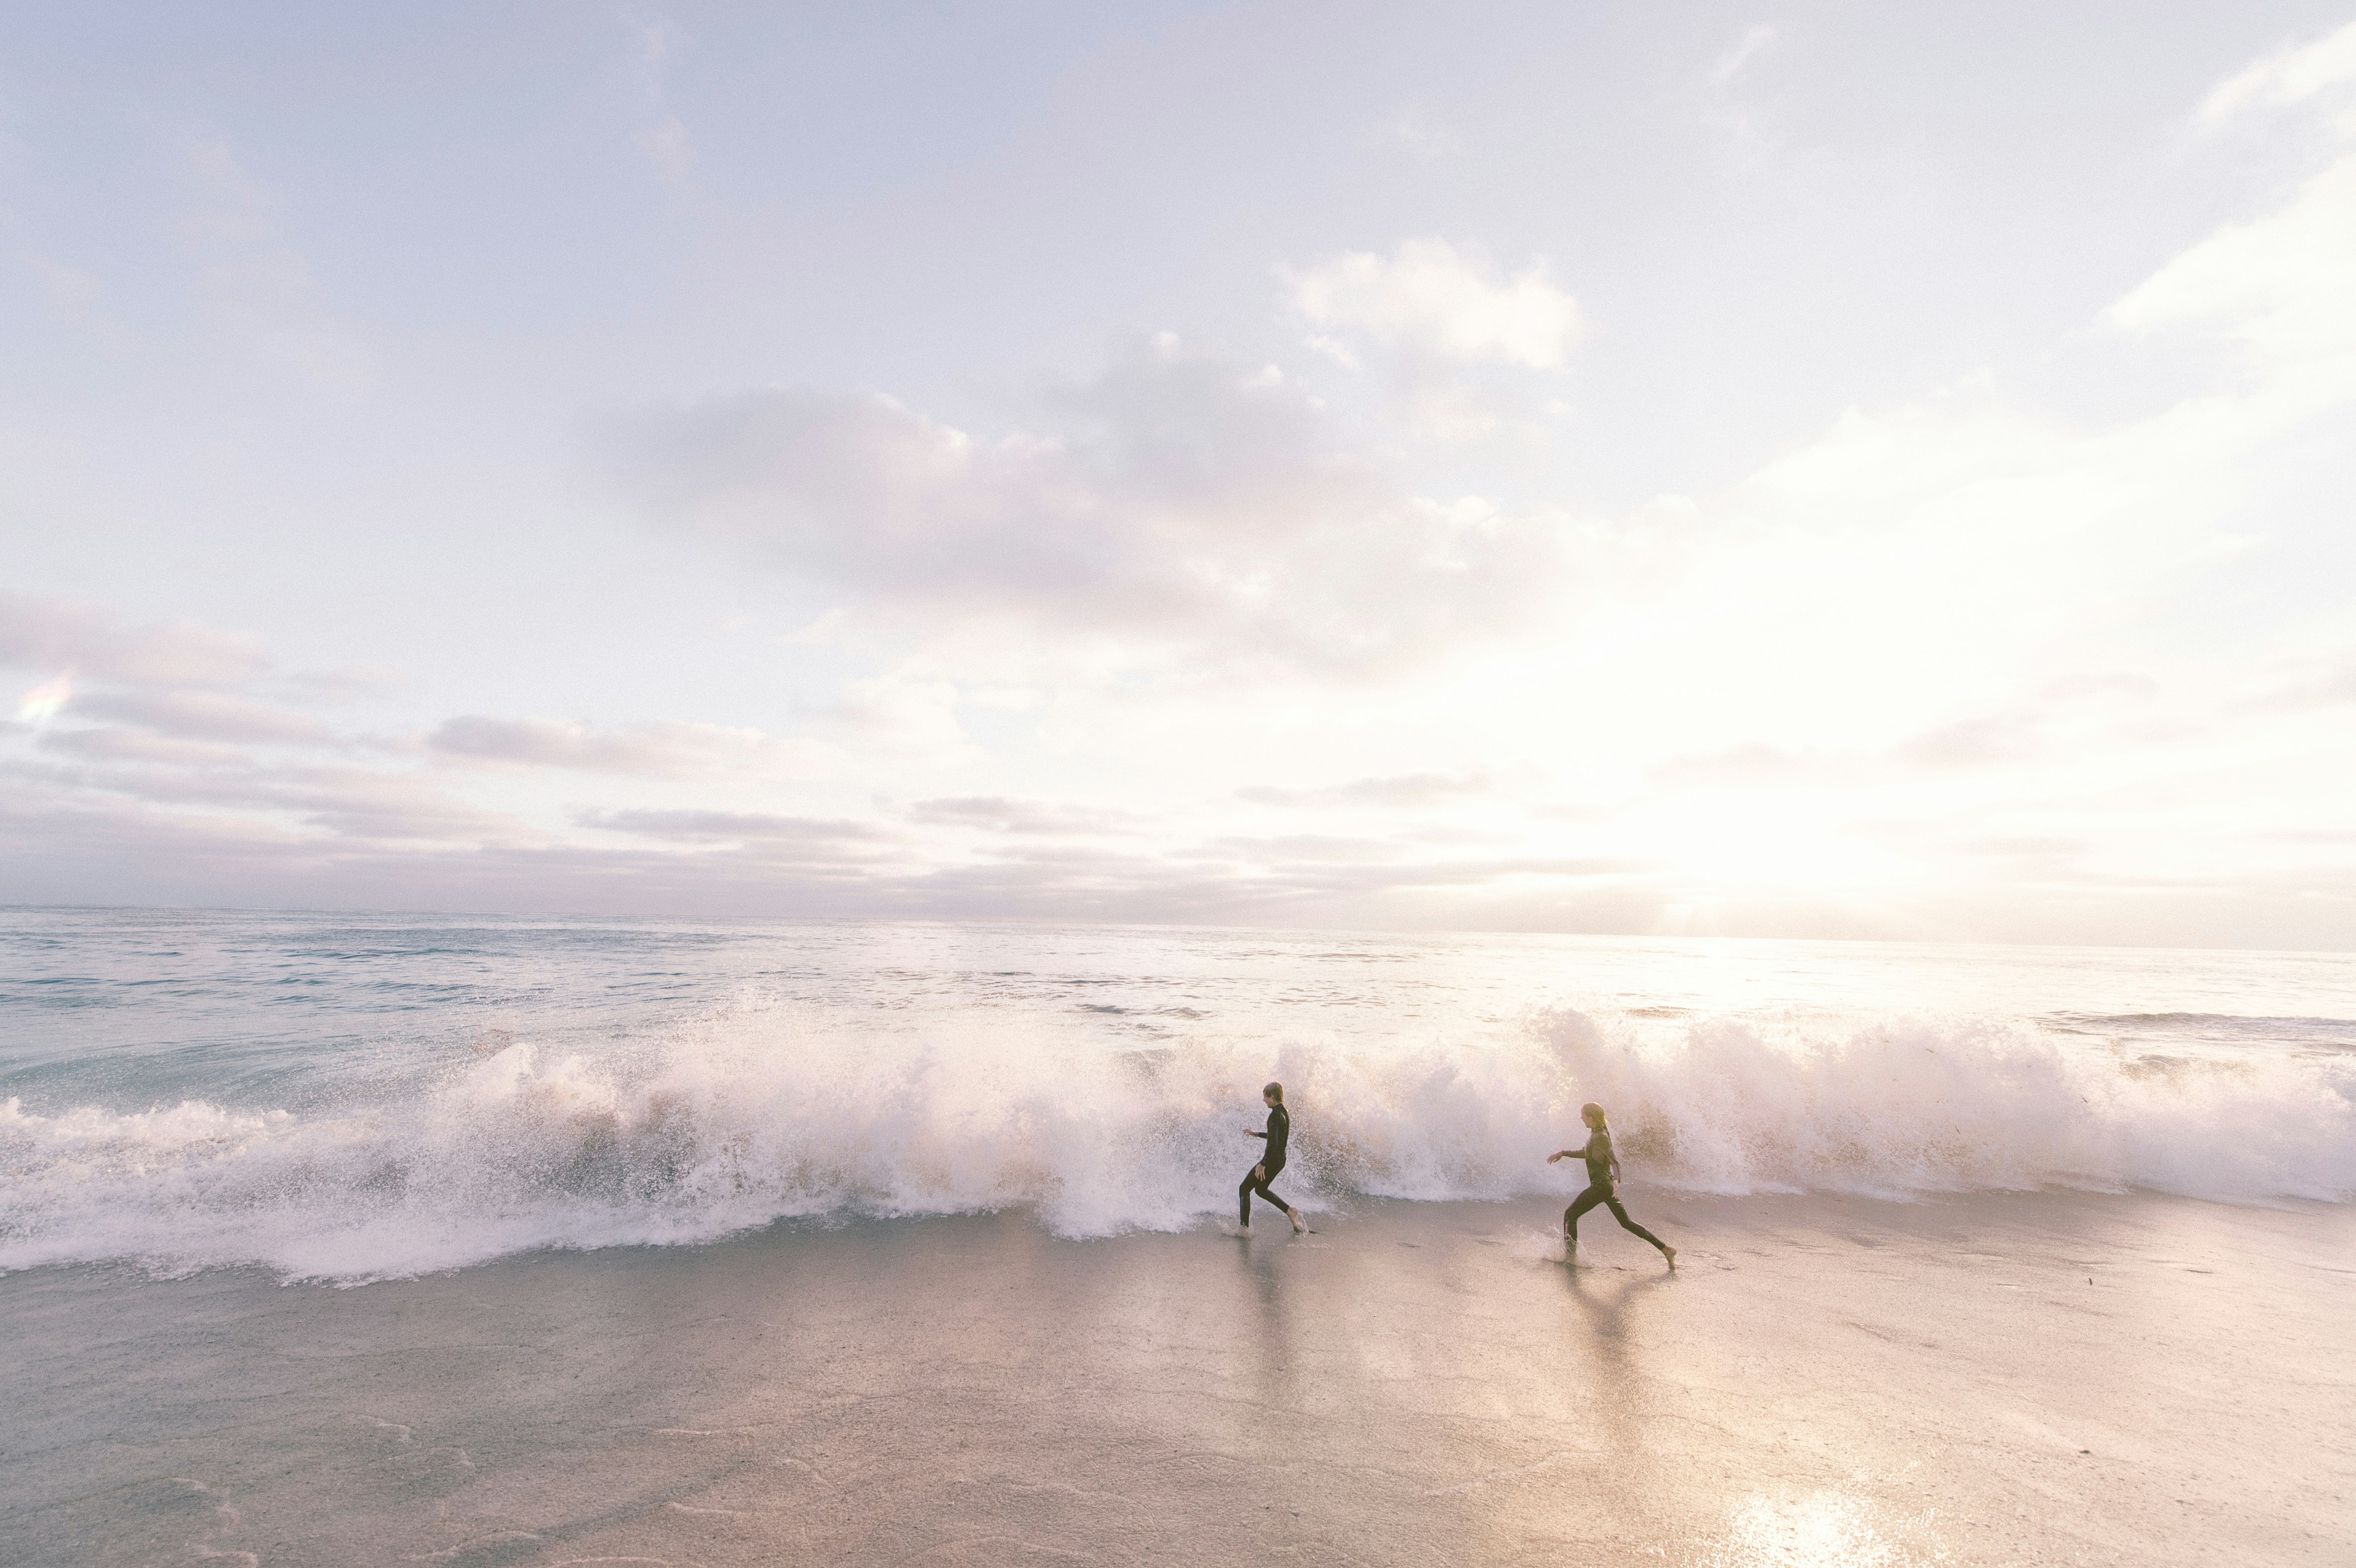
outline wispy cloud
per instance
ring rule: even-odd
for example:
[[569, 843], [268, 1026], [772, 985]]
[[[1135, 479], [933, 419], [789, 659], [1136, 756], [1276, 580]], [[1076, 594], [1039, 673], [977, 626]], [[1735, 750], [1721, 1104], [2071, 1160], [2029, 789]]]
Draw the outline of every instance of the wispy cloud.
[[[2261, 107], [2289, 107], [2351, 92], [2356, 87], [2356, 22], [2352, 22], [2319, 39], [2303, 44], [2286, 44], [2217, 86], [2203, 101], [2198, 116], [2203, 123], [2214, 127]], [[2356, 133], [2356, 123], [2343, 118], [2340, 128]]]
[[1282, 271], [1292, 307], [1317, 330], [1459, 362], [1495, 361], [1545, 371], [1563, 368], [1584, 327], [1578, 302], [1550, 280], [1544, 261], [1534, 261], [1509, 278], [1499, 278], [1484, 257], [1435, 237], [1405, 240], [1387, 256], [1369, 251], [1348, 252], [1303, 268]]
[[0, 664], [19, 667], [76, 668], [93, 679], [206, 684], [244, 681], [261, 674], [268, 663], [256, 639], [183, 622], [128, 625], [102, 607], [85, 603], [0, 591]]
[[920, 825], [975, 827], [1000, 834], [1042, 837], [1091, 837], [1135, 831], [1148, 820], [1139, 813], [995, 796], [966, 796], [918, 801], [907, 808], [908, 821]]
[[516, 769], [554, 769], [662, 778], [698, 778], [724, 773], [766, 776], [809, 776], [829, 771], [840, 762], [840, 753], [825, 743], [770, 737], [756, 730], [686, 722], [652, 722], [606, 729], [578, 721], [466, 715], [445, 720], [427, 736], [425, 745], [436, 756], [456, 763]]
[[1766, 24], [1754, 24], [1747, 28], [1740, 39], [1717, 59], [1710, 70], [1710, 79], [1715, 85], [1724, 86], [1775, 48], [1779, 38], [1777, 29]]
[[1058, 398], [1059, 429], [984, 441], [883, 396], [765, 391], [684, 409], [607, 418], [601, 428], [613, 481], [656, 527], [705, 538], [789, 572], [858, 594], [873, 614], [939, 628], [946, 617], [1093, 643], [1100, 657], [1124, 645], [1131, 660], [1275, 661], [1331, 674], [1357, 674], [1496, 631], [1541, 598], [1562, 573], [1554, 519], [1505, 517], [1480, 502], [1439, 504], [1408, 492], [1375, 455], [1354, 448], [1316, 400], [1284, 379], [1162, 345]]
[[1239, 789], [1237, 798], [1250, 804], [1291, 808], [1324, 808], [1356, 806], [1394, 809], [1416, 807], [1486, 794], [1493, 786], [1485, 774], [1422, 773], [1392, 777], [1366, 778], [1338, 784], [1310, 788], [1288, 788], [1262, 785]]
[[686, 181], [694, 170], [698, 157], [694, 139], [684, 121], [670, 104], [669, 76], [673, 62], [692, 42], [687, 34], [669, 16], [655, 16], [629, 24], [635, 45], [629, 67], [648, 118], [631, 135], [637, 149], [666, 182], [676, 185]]

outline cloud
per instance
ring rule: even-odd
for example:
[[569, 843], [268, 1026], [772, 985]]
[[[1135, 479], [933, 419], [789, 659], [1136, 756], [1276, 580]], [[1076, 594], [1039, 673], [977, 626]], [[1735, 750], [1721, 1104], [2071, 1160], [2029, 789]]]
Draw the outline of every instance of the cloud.
[[1713, 64], [1709, 78], [1715, 85], [1725, 86], [1753, 62], [1771, 51], [1778, 41], [1778, 31], [1770, 25], [1757, 24], [1749, 27], [1740, 40]]
[[1290, 808], [1328, 808], [1339, 806], [1364, 806], [1382, 808], [1413, 808], [1485, 793], [1492, 787], [1486, 774], [1461, 774], [1420, 773], [1409, 775], [1362, 779], [1341, 784], [1306, 789], [1253, 786], [1237, 791], [1237, 797], [1251, 804]]
[[1475, 497], [1442, 504], [1414, 496], [1376, 457], [1352, 447], [1312, 398], [1283, 378], [1158, 346], [1055, 400], [1058, 432], [982, 441], [880, 395], [766, 391], [604, 421], [612, 482], [653, 527], [702, 538], [858, 599], [881, 622], [936, 633], [958, 623], [1020, 628], [1149, 660], [1154, 647], [1197, 666], [1273, 659], [1332, 674], [1366, 674], [1494, 631], [1544, 598], [1562, 579], [1556, 522], [1507, 517]]
[[2356, 255], [2356, 155], [2344, 150], [2356, 137], [2356, 22], [2317, 42], [2279, 50], [2218, 87], [2203, 106], [2202, 118], [2213, 124], [2256, 105], [2319, 107], [2317, 101], [2337, 92], [2344, 107], [2326, 123], [2342, 147], [2341, 156], [2306, 181], [2289, 204], [2252, 221], [2228, 226], [2182, 252], [2113, 305], [2104, 319], [2119, 330], [2135, 333], [2208, 331], [2241, 346], [2249, 368], [2273, 379], [2260, 408], [2297, 417], [2344, 400], [2356, 381], [2356, 295], [2344, 285], [2351, 255]]
[[993, 796], [971, 796], [918, 801], [907, 809], [908, 820], [921, 825], [970, 827], [1010, 835], [1048, 837], [1108, 835], [1133, 830], [1143, 819], [1134, 813]]
[[157, 731], [201, 740], [285, 743], [322, 743], [330, 739], [324, 726], [307, 715], [220, 691], [186, 690], [96, 695], [81, 699], [75, 710], [86, 716], [137, 724]]
[[1754, 740], [1716, 752], [1674, 757], [1651, 768], [1648, 782], [1660, 788], [1751, 788], [1780, 786], [1821, 780], [1842, 764], [1837, 760], [1800, 754]]
[[48, 295], [49, 313], [54, 319], [84, 328], [110, 348], [124, 348], [135, 345], [138, 337], [104, 306], [105, 291], [99, 279], [86, 271], [53, 256], [28, 253], [21, 258], [24, 267], [40, 279]]
[[652, 722], [604, 731], [584, 722], [534, 719], [502, 719], [468, 714], [446, 720], [426, 737], [427, 749], [446, 760], [511, 769], [553, 768], [588, 773], [669, 778], [693, 778], [730, 773], [772, 775], [813, 774], [832, 768], [841, 754], [822, 742], [774, 739], [756, 730], [686, 722]]
[[2341, 392], [2356, 364], [2356, 295], [2344, 285], [2351, 256], [2356, 256], [2356, 156], [2344, 157], [2307, 182], [2288, 207], [2250, 222], [2226, 228], [2183, 252], [2109, 308], [2107, 322], [2130, 333], [2206, 328], [2241, 345], [2254, 365], [2266, 369], [2319, 371], [2330, 379], [2329, 393]]
[[669, 182], [681, 182], [693, 171], [695, 149], [687, 128], [676, 114], [669, 114], [634, 133], [634, 143]]
[[378, 841], [430, 841], [463, 846], [528, 840], [537, 836], [510, 815], [481, 808], [452, 795], [435, 781], [416, 773], [353, 768], [284, 767], [254, 764], [244, 754], [210, 748], [191, 752], [185, 743], [101, 744], [68, 748], [112, 763], [139, 763], [78, 770], [0, 764], [15, 783], [10, 792], [27, 801], [46, 801], [52, 810], [72, 811], [110, 796], [174, 809], [167, 815], [222, 826], [240, 820], [281, 835], [298, 826], [335, 837]]
[[628, 67], [652, 119], [633, 134], [633, 143], [665, 181], [677, 186], [692, 175], [697, 153], [689, 127], [669, 106], [668, 80], [670, 60], [692, 41], [670, 18], [659, 16], [648, 21], [632, 24], [637, 45]]
[[44, 737], [41, 750], [94, 762], [193, 767], [223, 767], [241, 763], [249, 754], [241, 747], [155, 735], [145, 731], [102, 726], [52, 731]]
[[847, 682], [842, 700], [819, 709], [813, 717], [813, 727], [867, 755], [891, 755], [901, 761], [920, 760], [942, 764], [978, 760], [982, 753], [971, 741], [956, 716], [961, 699], [958, 687], [951, 681], [891, 674]]
[[268, 665], [254, 639], [182, 622], [130, 627], [102, 608], [86, 603], [0, 591], [0, 665], [48, 671], [71, 668], [85, 677], [138, 682], [225, 683], [247, 680], [262, 673]]
[[1934, 771], [1987, 766], [2028, 760], [2039, 752], [2040, 737], [2040, 727], [2029, 716], [2009, 714], [1965, 720], [1943, 726], [1904, 741], [1891, 753], [1897, 761], [1914, 767]]
[[1381, 131], [1384, 139], [1406, 150], [1419, 162], [1435, 163], [1462, 153], [1466, 141], [1460, 132], [1424, 103], [1409, 103], [1385, 123]]
[[1462, 253], [1444, 240], [1430, 238], [1406, 240], [1388, 257], [1365, 251], [1345, 253], [1301, 270], [1282, 272], [1293, 310], [1321, 331], [1359, 336], [1379, 344], [1455, 362], [1492, 361], [1546, 370], [1563, 368], [1582, 330], [1581, 315], [1576, 300], [1548, 281], [1541, 260], [1503, 283], [1495, 279], [1484, 259]]
[[2356, 657], [2335, 664], [2322, 664], [2286, 679], [2278, 680], [2247, 699], [2246, 705], [2252, 711], [2283, 713], [2331, 708], [2356, 702]]
[[362, 667], [327, 670], [294, 672], [283, 677], [285, 688], [306, 698], [328, 703], [347, 703], [380, 697], [398, 689], [404, 682], [400, 673], [379, 667]]
[[789, 851], [801, 858], [844, 859], [872, 853], [875, 847], [888, 843], [891, 836], [874, 825], [846, 819], [823, 819], [765, 814], [699, 810], [635, 809], [584, 814], [576, 820], [593, 829], [672, 841], [697, 843], [721, 842], [757, 846], [765, 855]]
[[2202, 123], [2214, 127], [2258, 107], [2283, 107], [2303, 104], [2326, 94], [2356, 87], [2356, 21], [2307, 45], [2286, 44], [2215, 88], [2203, 101], [2198, 116]]
[[1956, 852], [1970, 856], [2006, 859], [2058, 860], [2083, 854], [2093, 847], [2086, 839], [2073, 837], [2031, 835], [1991, 837], [1965, 841], [1953, 846]]

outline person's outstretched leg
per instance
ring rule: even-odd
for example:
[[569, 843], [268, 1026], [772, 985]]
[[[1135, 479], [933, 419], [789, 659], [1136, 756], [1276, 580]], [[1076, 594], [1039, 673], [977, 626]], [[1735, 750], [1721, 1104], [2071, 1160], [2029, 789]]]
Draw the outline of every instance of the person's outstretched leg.
[[1669, 1246], [1648, 1230], [1633, 1221], [1614, 1194], [1606, 1200], [1610, 1210], [1622, 1228], [1656, 1247], [1674, 1267], [1675, 1249]]
[[1271, 1177], [1261, 1179], [1256, 1189], [1259, 1195], [1285, 1214], [1297, 1234], [1307, 1229], [1305, 1222], [1297, 1210], [1274, 1191]]
[[1239, 1227], [1248, 1230], [1250, 1221], [1250, 1202], [1255, 1193], [1285, 1214], [1297, 1233], [1307, 1229], [1305, 1223], [1296, 1210], [1273, 1190], [1271, 1176], [1262, 1176], [1258, 1167], [1248, 1175], [1239, 1188]]
[[1608, 1193], [1606, 1189], [1591, 1186], [1578, 1197], [1565, 1211], [1563, 1223], [1566, 1246], [1566, 1259], [1575, 1250], [1578, 1218], [1607, 1199]]

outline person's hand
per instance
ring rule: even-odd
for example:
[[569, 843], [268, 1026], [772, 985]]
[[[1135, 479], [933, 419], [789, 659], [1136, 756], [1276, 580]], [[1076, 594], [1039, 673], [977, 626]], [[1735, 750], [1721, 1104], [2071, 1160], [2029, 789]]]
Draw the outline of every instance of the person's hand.
[[1562, 1152], [1558, 1151], [1548, 1156], [1547, 1162], [1550, 1164], [1558, 1162], [1563, 1157]]
[[1264, 1183], [1266, 1179], [1265, 1163], [1254, 1166], [1254, 1178], [1256, 1181]]

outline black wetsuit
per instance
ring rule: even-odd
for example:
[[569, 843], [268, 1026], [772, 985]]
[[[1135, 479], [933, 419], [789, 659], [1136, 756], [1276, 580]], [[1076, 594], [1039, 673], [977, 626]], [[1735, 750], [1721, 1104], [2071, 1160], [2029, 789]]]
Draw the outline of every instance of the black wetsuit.
[[1615, 1194], [1612, 1175], [1613, 1153], [1609, 1132], [1596, 1129], [1580, 1153], [1588, 1168], [1590, 1185], [1565, 1211], [1564, 1222], [1567, 1243], [1575, 1247], [1578, 1218], [1599, 1205], [1607, 1207], [1622, 1228], [1666, 1253], [1665, 1245], [1650, 1232], [1632, 1220]]
[[1271, 1184], [1286, 1164], [1290, 1127], [1289, 1114], [1280, 1104], [1269, 1109], [1266, 1134], [1267, 1147], [1264, 1157], [1247, 1172], [1239, 1189], [1239, 1223], [1248, 1227], [1250, 1220], [1250, 1201], [1255, 1192], [1269, 1203], [1289, 1213], [1291, 1206], [1273, 1191]]

